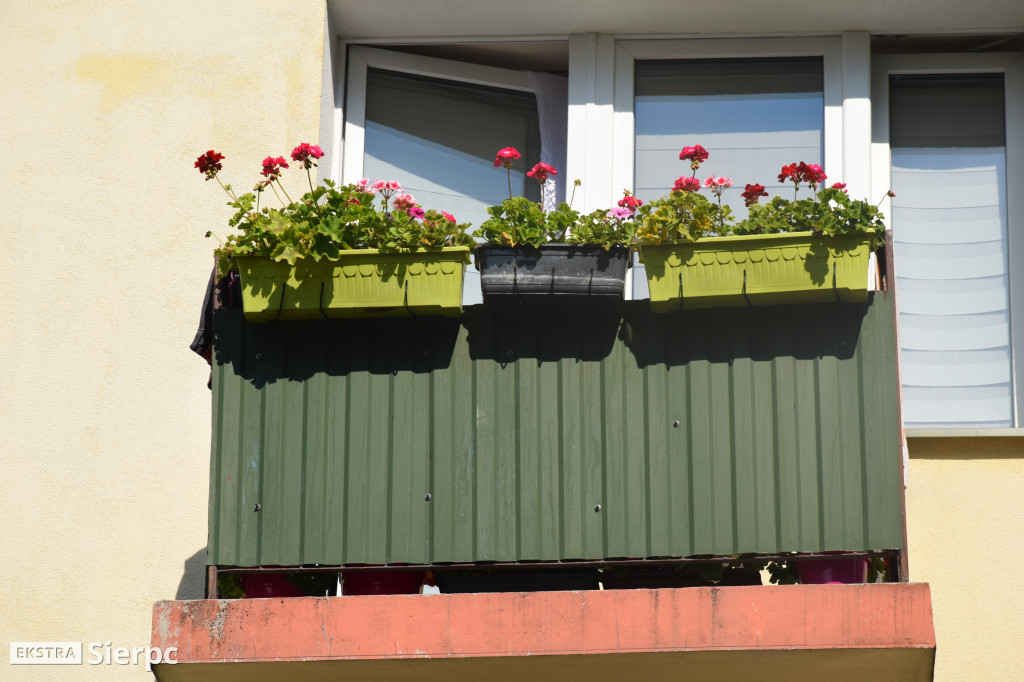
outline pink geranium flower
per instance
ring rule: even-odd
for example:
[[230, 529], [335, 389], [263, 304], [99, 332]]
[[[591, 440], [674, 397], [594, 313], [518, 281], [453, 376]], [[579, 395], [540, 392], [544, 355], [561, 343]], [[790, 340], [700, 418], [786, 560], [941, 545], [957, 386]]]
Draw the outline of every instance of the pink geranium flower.
[[731, 179], [724, 177], [709, 176], [704, 182], [704, 187], [711, 188], [713, 192], [720, 195], [721, 191], [724, 191], [725, 188], [731, 187], [733, 183]]
[[627, 220], [633, 217], [634, 211], [627, 207], [623, 207], [614, 207], [608, 212], [611, 216], [619, 220]]
[[441, 215], [447, 220], [452, 223], [457, 223], [455, 217], [451, 214], [444, 211], [440, 211]]
[[392, 204], [396, 210], [409, 211], [416, 206], [415, 199], [409, 194], [398, 194], [393, 200]]

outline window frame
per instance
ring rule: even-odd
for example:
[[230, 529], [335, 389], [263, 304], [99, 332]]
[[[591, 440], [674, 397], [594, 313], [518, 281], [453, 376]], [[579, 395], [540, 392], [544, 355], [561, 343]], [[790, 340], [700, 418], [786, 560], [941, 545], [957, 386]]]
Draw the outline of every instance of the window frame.
[[516, 91], [535, 93], [525, 72], [457, 61], [392, 51], [384, 49], [360, 45], [350, 45], [348, 50], [344, 126], [344, 152], [340, 161], [340, 173], [336, 173], [343, 184], [354, 183], [363, 177], [363, 166], [365, 146], [365, 116], [367, 73], [370, 67], [400, 73]]
[[[872, 129], [871, 162], [876, 171], [872, 175], [872, 196], [880, 196], [891, 187], [892, 159], [889, 137], [889, 79], [891, 75], [981, 74], [1002, 73], [1004, 78], [1007, 220], [1007, 244], [1010, 328], [1010, 374], [1013, 427], [992, 429], [961, 427], [918, 429], [907, 429], [907, 436], [1023, 435], [1024, 417], [1024, 265], [1024, 193], [1010, 191], [1014, 187], [1024, 186], [1024, 53], [987, 53], [983, 54], [918, 54], [878, 55], [872, 59]], [[891, 229], [891, 202], [887, 197], [882, 206], [887, 226]], [[898, 310], [898, 287], [896, 293]]]
[[792, 57], [821, 57], [823, 69], [823, 160], [831, 178], [841, 182], [845, 176], [843, 97], [843, 57], [844, 39], [840, 36], [814, 38], [706, 39], [684, 40], [621, 40], [616, 43], [615, 68], [615, 113], [613, 139], [615, 163], [613, 169], [612, 186], [633, 189], [635, 172], [635, 142], [634, 85], [635, 61], [642, 60], [691, 59], [746, 59]]

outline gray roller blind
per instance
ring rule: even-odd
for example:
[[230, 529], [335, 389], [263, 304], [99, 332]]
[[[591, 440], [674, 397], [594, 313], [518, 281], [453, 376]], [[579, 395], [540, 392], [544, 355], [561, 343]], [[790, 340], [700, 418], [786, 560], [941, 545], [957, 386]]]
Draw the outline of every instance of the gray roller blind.
[[[729, 204], [739, 219], [747, 214], [741, 194], [746, 183], [764, 185], [771, 196], [793, 197], [792, 185], [783, 186], [777, 179], [781, 166], [795, 162], [823, 164], [824, 95], [822, 58], [789, 58], [781, 59], [736, 59], [637, 61], [635, 69], [635, 193], [645, 201], [665, 195], [678, 177], [692, 174], [688, 162], [678, 160], [683, 146], [703, 145], [711, 155], [696, 174], [701, 181], [711, 175], [730, 177], [736, 183], [723, 194], [723, 202]], [[634, 298], [645, 298], [649, 295], [641, 267], [634, 270]], [[801, 196], [810, 197], [808, 189]]]
[[636, 195], [645, 200], [666, 194], [677, 177], [691, 174], [688, 165], [677, 158], [682, 147], [700, 144], [712, 154], [697, 174], [702, 180], [710, 175], [731, 177], [736, 184], [724, 197], [740, 218], [746, 214], [740, 194], [746, 183], [763, 183], [771, 195], [792, 196], [792, 187], [782, 187], [776, 178], [782, 165], [799, 161], [823, 163], [823, 91], [822, 60], [818, 58], [638, 61], [635, 74], [636, 168]]
[[509, 195], [506, 173], [493, 167], [497, 150], [511, 145], [524, 155], [512, 172], [512, 193], [540, 198], [538, 188], [532, 178], [528, 184], [525, 172], [540, 155], [540, 136], [536, 101], [533, 95], [445, 81], [421, 78], [370, 68], [367, 79], [364, 172], [368, 178], [397, 179], [425, 207], [450, 211], [460, 220], [478, 224], [487, 218], [484, 207], [499, 203]]
[[1010, 340], [1003, 79], [998, 75], [893, 76], [890, 81], [890, 121], [893, 198], [892, 219], [901, 315], [901, 370], [904, 388], [904, 416], [908, 428], [951, 427], [1012, 427], [1011, 352]]

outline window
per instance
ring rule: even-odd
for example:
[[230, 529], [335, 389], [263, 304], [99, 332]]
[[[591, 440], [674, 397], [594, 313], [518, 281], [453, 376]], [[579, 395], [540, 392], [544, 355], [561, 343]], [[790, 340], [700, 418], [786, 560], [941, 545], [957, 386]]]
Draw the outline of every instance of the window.
[[[515, 146], [527, 159], [540, 158], [540, 136], [536, 100], [532, 93], [440, 80], [371, 68], [367, 75], [363, 175], [372, 178], [401, 179], [404, 188], [426, 206], [439, 208], [454, 214], [461, 220], [478, 224], [487, 218], [486, 206], [500, 203], [509, 194], [506, 173], [493, 171], [494, 152], [505, 146]], [[525, 170], [515, 168], [512, 172], [512, 192], [539, 201], [538, 185], [526, 177]]]
[[[628, 168], [630, 178], [619, 168], [616, 176], [645, 200], [665, 195], [676, 178], [692, 173], [688, 165], [678, 159], [680, 148], [701, 143], [712, 155], [697, 173], [702, 180], [710, 175], [731, 177], [736, 184], [723, 197], [740, 219], [747, 213], [740, 195], [746, 183], [763, 183], [772, 195], [792, 196], [792, 188], [784, 188], [776, 180], [782, 165], [800, 161], [823, 164], [832, 179], [843, 179], [842, 78], [839, 72], [842, 41], [835, 38], [802, 39], [620, 41], [616, 58], [616, 111], [628, 108], [628, 124], [615, 126], [616, 148], [630, 153], [629, 164], [615, 163]], [[633, 268], [632, 294], [635, 299], [649, 296], [642, 265]]]
[[1015, 118], [1006, 82], [1015, 75], [1012, 60], [1000, 55], [918, 56], [880, 57], [874, 85], [876, 105], [886, 113], [882, 126], [889, 151], [893, 197], [890, 208], [900, 319], [901, 371], [905, 425], [911, 429], [948, 428], [1006, 428], [1020, 425], [1013, 349], [1024, 341], [1019, 334], [1024, 275], [1020, 270], [1020, 200], [1010, 191], [1014, 162], [1020, 158], [1019, 118]]
[[814, 57], [774, 59], [652, 60], [636, 62], [635, 89], [635, 190], [638, 197], [647, 201], [664, 195], [676, 177], [692, 172], [677, 156], [683, 146], [701, 144], [712, 154], [708, 162], [697, 172], [701, 180], [711, 174], [732, 178], [737, 185], [728, 190], [723, 197], [739, 218], [747, 213], [740, 195], [745, 183], [762, 183], [772, 195], [793, 192], [776, 181], [781, 166], [795, 161], [823, 164], [824, 114], [822, 60]]
[[[566, 85], [563, 77], [365, 47], [352, 47], [349, 60], [346, 134], [343, 182], [354, 182], [362, 177], [398, 180], [425, 207], [448, 211], [460, 221], [478, 226], [489, 217], [485, 208], [507, 199], [510, 185], [506, 172], [494, 170], [494, 160], [497, 150], [512, 145], [524, 155], [520, 165], [511, 173], [511, 193], [541, 201], [540, 187], [525, 175], [525, 169], [540, 159], [564, 169], [566, 114]], [[478, 274], [472, 267], [467, 272], [464, 304], [480, 303]], [[550, 179], [544, 202], [551, 205], [564, 191], [564, 176]]]

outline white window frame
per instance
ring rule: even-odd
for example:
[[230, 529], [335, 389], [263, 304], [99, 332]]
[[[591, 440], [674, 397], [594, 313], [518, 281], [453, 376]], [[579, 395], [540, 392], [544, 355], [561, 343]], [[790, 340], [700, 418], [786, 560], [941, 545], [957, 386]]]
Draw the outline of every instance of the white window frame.
[[[988, 54], [935, 54], [881, 55], [872, 60], [872, 118], [873, 140], [871, 146], [872, 165], [876, 170], [872, 177], [872, 196], [880, 196], [891, 188], [891, 151], [889, 141], [889, 76], [894, 75], [921, 75], [1002, 73], [1004, 77], [1005, 134], [1006, 158], [1007, 235], [1011, 358], [1010, 362], [1013, 429], [983, 429], [961, 428], [935, 429], [908, 429], [907, 436], [931, 436], [1022, 435], [1024, 424], [1024, 338], [1024, 193], [1013, 189], [1024, 186], [1024, 55], [1017, 53], [992, 53]], [[888, 223], [891, 213], [891, 202], [887, 199], [882, 206]]]
[[[612, 187], [634, 189], [635, 161], [634, 75], [636, 61], [650, 59], [673, 59], [821, 57], [823, 61], [824, 136], [823, 145], [824, 166], [833, 180], [844, 181], [853, 174], [868, 178], [869, 156], [865, 153], [859, 163], [851, 164], [855, 159], [854, 154], [843, 152], [856, 149], [849, 139], [844, 147], [844, 83], [857, 78], [844, 79], [844, 45], [849, 42], [864, 43], [868, 38], [859, 34], [848, 34], [852, 37], [733, 39], [662, 40], [623, 40], [617, 42], [615, 58], [613, 150], [615, 162], [612, 171]], [[865, 52], [864, 64], [853, 69], [861, 71], [866, 100], [867, 61]]]
[[534, 91], [525, 72], [457, 61], [398, 52], [358, 45], [351, 45], [348, 51], [346, 88], [347, 96], [344, 127], [344, 153], [340, 161], [340, 168], [335, 169], [335, 177], [340, 177], [343, 184], [354, 183], [363, 177], [367, 72], [370, 67], [406, 74], [530, 93]]

